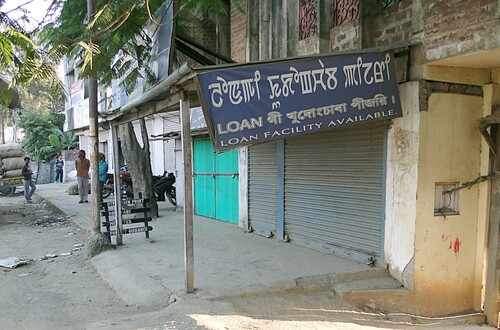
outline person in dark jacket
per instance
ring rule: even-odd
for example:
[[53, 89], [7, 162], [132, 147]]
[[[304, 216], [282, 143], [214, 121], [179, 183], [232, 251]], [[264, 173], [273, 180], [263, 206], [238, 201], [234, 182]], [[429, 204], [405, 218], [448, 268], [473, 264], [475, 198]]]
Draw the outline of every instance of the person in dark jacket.
[[32, 179], [32, 175], [33, 173], [30, 167], [30, 158], [25, 156], [24, 160], [25, 164], [22, 168], [22, 174], [24, 181], [24, 194], [26, 202], [27, 203], [31, 204], [32, 202], [32, 196], [34, 193], [36, 189], [36, 187], [35, 183]]
[[58, 182], [58, 180], [61, 184], [63, 181], [63, 176], [64, 160], [62, 159], [62, 155], [59, 155], [58, 159], [55, 161], [56, 171], [56, 175], [55, 182]]

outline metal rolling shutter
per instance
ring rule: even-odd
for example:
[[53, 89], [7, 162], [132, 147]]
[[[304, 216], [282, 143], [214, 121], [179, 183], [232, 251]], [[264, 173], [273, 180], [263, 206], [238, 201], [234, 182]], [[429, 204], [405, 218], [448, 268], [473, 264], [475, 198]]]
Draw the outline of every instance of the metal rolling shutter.
[[249, 178], [248, 182], [249, 188], [249, 197], [248, 201], [249, 213], [249, 224], [255, 233], [268, 237], [276, 234], [277, 204], [277, 145], [275, 141], [254, 146], [249, 147]]
[[[169, 172], [175, 172], [176, 168], [176, 157], [175, 152], [176, 148], [176, 140], [172, 138], [164, 140], [163, 146], [164, 156], [164, 169]], [[167, 113], [163, 115], [164, 123], [164, 129], [163, 133], [180, 132], [180, 126], [179, 111], [174, 111], [176, 112]]]
[[371, 257], [380, 257], [382, 242], [382, 228], [384, 220], [384, 146], [385, 130], [383, 122], [369, 125], [358, 125], [348, 128], [337, 129], [327, 133], [313, 134], [298, 138], [285, 140], [285, 233], [293, 243], [313, 248], [324, 252], [338, 254], [352, 259], [365, 261]]

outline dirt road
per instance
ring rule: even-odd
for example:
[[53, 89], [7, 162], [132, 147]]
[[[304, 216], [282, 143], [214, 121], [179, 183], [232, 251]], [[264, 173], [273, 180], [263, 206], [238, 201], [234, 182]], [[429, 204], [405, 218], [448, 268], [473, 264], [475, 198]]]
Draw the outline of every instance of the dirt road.
[[85, 240], [85, 233], [70, 222], [65, 216], [53, 211], [44, 203], [24, 204], [21, 196], [15, 197], [0, 197], [0, 233], [2, 237], [0, 241], [0, 259], [15, 257], [29, 262], [13, 269], [0, 268], [0, 329], [55, 329], [63, 327], [73, 328], [77, 325], [83, 325], [105, 317], [110, 313], [127, 313], [128, 308], [116, 297], [112, 289], [102, 282], [91, 265], [84, 257], [81, 245]]
[[406, 316], [389, 316], [352, 306], [337, 298], [334, 293], [327, 290], [316, 292], [281, 292], [233, 297], [211, 301], [192, 295], [183, 297], [170, 306], [160, 306], [155, 310], [127, 305], [118, 297], [110, 286], [101, 279], [83, 252], [87, 232], [77, 227], [57, 209], [35, 195], [35, 204], [25, 204], [21, 195], [11, 197], [0, 197], [0, 259], [15, 257], [28, 262], [13, 269], [0, 267], [0, 330], [31, 329], [37, 330], [50, 329], [267, 329], [406, 329], [426, 323], [426, 328], [437, 329], [474, 329], [480, 327], [473, 325], [457, 325], [452, 321], [445, 323], [431, 322]]

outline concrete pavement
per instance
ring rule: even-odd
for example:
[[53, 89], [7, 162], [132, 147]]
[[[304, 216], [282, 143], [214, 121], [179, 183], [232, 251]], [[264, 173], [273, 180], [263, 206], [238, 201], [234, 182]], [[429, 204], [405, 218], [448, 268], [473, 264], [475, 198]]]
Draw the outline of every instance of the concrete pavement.
[[[247, 233], [235, 225], [194, 215], [194, 252], [195, 260], [194, 271], [195, 295], [206, 298], [219, 298], [247, 293], [252, 293], [302, 287], [313, 287], [328, 286], [355, 278], [359, 279], [386, 276], [386, 271], [335, 256], [326, 254], [287, 243]], [[154, 307], [164, 307], [177, 298], [185, 295], [184, 234], [183, 212], [175, 208], [167, 201], [158, 203], [160, 216], [151, 222], [153, 229], [148, 239], [143, 232], [123, 235], [123, 245], [95, 256], [91, 260], [104, 280], [110, 284], [121, 298], [131, 305]], [[35, 195], [42, 197], [62, 211], [76, 224], [87, 231], [90, 227], [90, 210], [92, 203], [80, 204], [78, 195], [68, 195], [66, 183], [38, 184]], [[113, 196], [106, 201], [112, 201]]]

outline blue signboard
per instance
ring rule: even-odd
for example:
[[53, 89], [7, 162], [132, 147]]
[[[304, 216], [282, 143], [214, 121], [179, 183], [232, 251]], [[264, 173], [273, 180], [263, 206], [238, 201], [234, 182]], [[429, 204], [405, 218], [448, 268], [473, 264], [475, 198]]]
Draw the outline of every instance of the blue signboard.
[[362, 122], [398, 117], [402, 115], [392, 52], [372, 53], [327, 56], [225, 68], [202, 72], [197, 75], [200, 98], [214, 148], [218, 152], [295, 135], [320, 131]]

